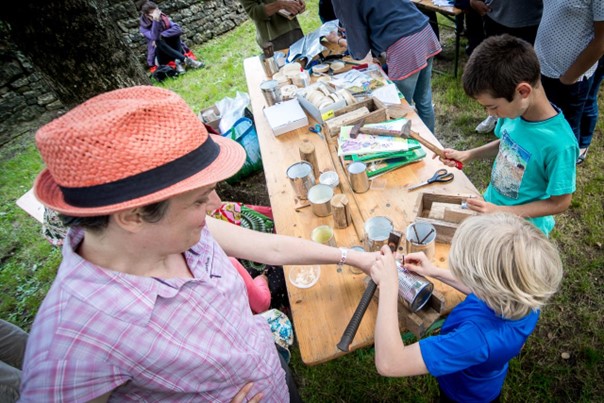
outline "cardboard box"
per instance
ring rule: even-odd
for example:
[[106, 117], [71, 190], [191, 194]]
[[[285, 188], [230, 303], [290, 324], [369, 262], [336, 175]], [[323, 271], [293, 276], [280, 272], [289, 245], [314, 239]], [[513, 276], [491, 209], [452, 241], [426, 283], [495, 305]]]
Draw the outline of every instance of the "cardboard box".
[[263, 110], [266, 118], [275, 136], [277, 136], [285, 133], [308, 125], [308, 118], [297, 100], [293, 99], [268, 107]]
[[[219, 124], [221, 120], [221, 116], [219, 111], [215, 104], [213, 106], [204, 109], [200, 111], [199, 115], [198, 115], [200, 120], [211, 127], [219, 133], [220, 133]], [[215, 118], [207, 119], [207, 115], [205, 116], [203, 115], [210, 111], [212, 111]]]
[[319, 109], [303, 96], [308, 90], [317, 89], [321, 85], [328, 89], [330, 93], [336, 92], [330, 86], [317, 82], [305, 88], [298, 90], [297, 94], [297, 98], [300, 103], [309, 114], [320, 124], [324, 123], [323, 116], [327, 113], [331, 111], [335, 111], [342, 108], [346, 106], [346, 100], [341, 100], [328, 105], [326, 107]]

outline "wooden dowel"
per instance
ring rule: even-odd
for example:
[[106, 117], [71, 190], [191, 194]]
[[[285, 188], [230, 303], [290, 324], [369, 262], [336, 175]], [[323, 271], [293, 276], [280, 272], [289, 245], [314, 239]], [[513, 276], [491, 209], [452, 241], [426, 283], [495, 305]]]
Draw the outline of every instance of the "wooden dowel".
[[313, 173], [316, 181], [319, 179], [320, 171], [317, 159], [314, 145], [310, 141], [306, 140], [299, 145], [299, 150], [301, 159], [310, 163], [313, 168]]
[[346, 228], [350, 225], [351, 221], [351, 217], [350, 212], [348, 205], [349, 204], [348, 199], [345, 194], [337, 194], [333, 196], [331, 202], [332, 212], [334, 220], [334, 228], [341, 229]]

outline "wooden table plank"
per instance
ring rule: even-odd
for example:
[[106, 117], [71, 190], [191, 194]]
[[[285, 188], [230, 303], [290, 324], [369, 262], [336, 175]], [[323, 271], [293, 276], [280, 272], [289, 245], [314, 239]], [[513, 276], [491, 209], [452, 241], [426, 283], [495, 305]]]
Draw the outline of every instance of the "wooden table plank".
[[[321, 170], [335, 170], [339, 173], [342, 192], [348, 197], [353, 210], [354, 227], [334, 230], [338, 246], [348, 247], [362, 244], [363, 222], [372, 216], [385, 215], [393, 221], [396, 229], [403, 231], [412, 220], [418, 192], [408, 192], [405, 187], [430, 177], [436, 169], [444, 166], [437, 160], [431, 160], [432, 152], [427, 151], [428, 156], [422, 161], [381, 176], [385, 186], [383, 190], [370, 190], [364, 194], [353, 194], [337, 155], [332, 156], [335, 139], [322, 139], [305, 127], [274, 137], [262, 111], [267, 106], [259, 86], [265, 78], [258, 56], [244, 60], [244, 68], [263, 160], [264, 170], [277, 233], [310, 239], [310, 233], [314, 227], [324, 224], [333, 226], [333, 217], [315, 217], [309, 207], [295, 212], [295, 195], [286, 175], [287, 167], [300, 160], [298, 148], [301, 142], [308, 141], [314, 145]], [[308, 289], [295, 288], [288, 280], [290, 265], [284, 268], [296, 335], [303, 361], [309, 365], [319, 364], [342, 355], [336, 346], [358, 303], [364, 290], [363, 275], [353, 275], [347, 267], [337, 273], [335, 265], [322, 265], [320, 278], [316, 285]], [[376, 303], [372, 302], [351, 345], [351, 350], [372, 344], [377, 308]], [[429, 190], [462, 195], [478, 195], [477, 191], [464, 174], [456, 171], [454, 181], [445, 185], [433, 185]], [[446, 299], [446, 311], [450, 310], [463, 299], [463, 295], [438, 281], [434, 281], [436, 289], [442, 292]], [[430, 141], [440, 145], [416, 114], [412, 113], [413, 128]], [[436, 244], [437, 265], [446, 267], [449, 245]]]

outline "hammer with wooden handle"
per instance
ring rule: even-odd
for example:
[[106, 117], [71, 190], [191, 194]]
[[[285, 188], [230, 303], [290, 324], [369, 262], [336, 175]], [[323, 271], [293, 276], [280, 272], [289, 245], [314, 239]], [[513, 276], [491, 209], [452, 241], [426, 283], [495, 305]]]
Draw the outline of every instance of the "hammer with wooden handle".
[[[403, 126], [400, 131], [392, 130], [388, 130], [364, 126], [359, 128], [359, 133], [374, 135], [382, 135], [414, 139], [443, 159], [448, 159], [445, 155], [443, 150], [422, 137], [416, 132], [411, 129], [411, 122], [409, 119]], [[461, 170], [463, 168], [463, 164], [459, 161], [454, 160], [455, 162], [455, 167]]]

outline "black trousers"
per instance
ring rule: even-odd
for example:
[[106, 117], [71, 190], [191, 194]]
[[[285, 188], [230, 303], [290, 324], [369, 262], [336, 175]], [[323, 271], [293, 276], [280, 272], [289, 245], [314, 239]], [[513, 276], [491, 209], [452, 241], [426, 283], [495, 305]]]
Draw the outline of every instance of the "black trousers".
[[290, 369], [287, 363], [280, 353], [277, 351], [280, 361], [282, 367], [286, 374], [286, 382], [288, 387], [290, 398], [290, 403], [301, 403], [302, 400], [299, 394], [295, 383]]
[[157, 41], [156, 42], [156, 55], [159, 65], [165, 65], [172, 61], [177, 59], [181, 61], [185, 61], [184, 53], [180, 39], [180, 35], [167, 38], [163, 38]]

